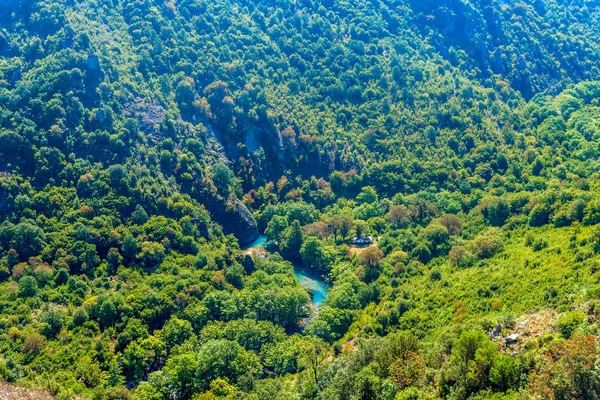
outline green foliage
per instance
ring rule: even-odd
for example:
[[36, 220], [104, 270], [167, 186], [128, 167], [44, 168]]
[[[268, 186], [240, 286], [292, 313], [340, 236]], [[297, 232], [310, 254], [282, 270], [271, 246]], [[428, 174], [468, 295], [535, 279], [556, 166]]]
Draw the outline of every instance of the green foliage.
[[567, 339], [571, 337], [574, 333], [577, 328], [583, 323], [585, 316], [582, 312], [575, 311], [571, 311], [564, 314], [559, 317], [556, 323], [556, 327], [559, 332]]
[[137, 256], [137, 257], [145, 268], [150, 269], [158, 267], [161, 264], [165, 257], [165, 249], [163, 245], [159, 243], [153, 242], [143, 242], [141, 246], [141, 252]]
[[[597, 298], [600, 208], [598, 201], [600, 85], [597, 81], [600, 39], [598, 10], [590, 2], [528, 1], [523, 2], [425, 1], [366, 2], [330, 1], [282, 2], [113, 0], [106, 3], [42, 1], [0, 3], [0, 251], [0, 379], [13, 383], [46, 388], [58, 398], [428, 399], [433, 398], [594, 398], [598, 392], [597, 347], [592, 335], [598, 335], [598, 312], [563, 311]], [[515, 328], [511, 317], [544, 309], [561, 313], [554, 326], [563, 338], [524, 339], [518, 356], [484, 336], [499, 320], [505, 334]], [[323, 304], [315, 304], [294, 275], [305, 267], [328, 291]], [[267, 235], [268, 250], [239, 250], [261, 230]]]
[[313, 237], [309, 237], [303, 244], [300, 250], [300, 254], [302, 258], [304, 265], [314, 268], [320, 269], [325, 267], [327, 261], [323, 247], [321, 243], [318, 239]]
[[469, 249], [472, 253], [481, 258], [489, 258], [500, 252], [504, 250], [504, 243], [500, 238], [492, 234], [488, 234], [490, 235], [480, 236], [474, 239], [469, 245]]
[[489, 200], [485, 205], [482, 211], [488, 223], [493, 226], [502, 226], [506, 221], [511, 214], [509, 202], [504, 198], [498, 198], [496, 197]]
[[32, 297], [36, 295], [38, 291], [38, 286], [37, 282], [34, 277], [30, 276], [25, 276], [19, 281], [18, 290], [19, 296], [24, 297]]
[[201, 347], [197, 355], [196, 361], [197, 369], [196, 376], [202, 386], [207, 387], [210, 381], [216, 377], [221, 377], [230, 379], [234, 382], [246, 375], [251, 376], [258, 375], [260, 371], [260, 361], [256, 354], [246, 351], [237, 343], [225, 340], [210, 340]]

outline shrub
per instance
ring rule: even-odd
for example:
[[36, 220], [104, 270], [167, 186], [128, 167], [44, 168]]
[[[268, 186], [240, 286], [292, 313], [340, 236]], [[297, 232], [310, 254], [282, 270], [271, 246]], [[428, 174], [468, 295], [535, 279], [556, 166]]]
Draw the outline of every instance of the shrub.
[[37, 333], [32, 333], [26, 337], [23, 345], [26, 352], [34, 353], [39, 351], [44, 348], [45, 340], [44, 336]]
[[455, 266], [459, 267], [463, 265], [464, 262], [467, 257], [467, 251], [465, 247], [461, 246], [453, 246], [448, 255], [449, 262], [451, 266]]
[[584, 322], [585, 316], [582, 312], [576, 311], [569, 311], [559, 317], [556, 323], [556, 329], [567, 339], [571, 337], [576, 329]]
[[548, 242], [540, 237], [533, 242], [532, 247], [533, 251], [539, 251], [547, 247], [548, 247]]
[[480, 236], [476, 238], [469, 244], [468, 249], [475, 255], [481, 259], [489, 258], [504, 250], [504, 245], [502, 240], [498, 237], [494, 235], [486, 235], [484, 236]]

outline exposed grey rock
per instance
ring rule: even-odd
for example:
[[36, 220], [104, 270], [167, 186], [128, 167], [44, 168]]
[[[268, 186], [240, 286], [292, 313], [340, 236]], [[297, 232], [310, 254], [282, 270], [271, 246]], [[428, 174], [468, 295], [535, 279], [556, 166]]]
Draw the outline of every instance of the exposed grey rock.
[[519, 338], [519, 334], [511, 334], [504, 339], [505, 344], [508, 345], [518, 342]]
[[241, 245], [249, 244], [258, 238], [259, 234], [256, 221], [250, 212], [243, 203], [236, 198], [224, 199], [209, 190], [200, 190], [192, 195], [207, 208], [215, 221], [222, 225], [223, 231], [227, 234], [233, 234], [238, 240]]
[[494, 338], [498, 336], [502, 333], [502, 326], [501, 324], [497, 324], [488, 336], [490, 337], [490, 339]]
[[125, 116], [135, 119], [139, 121], [139, 130], [147, 134], [157, 135], [159, 131], [160, 125], [164, 120], [166, 113], [166, 109], [160, 105], [155, 103], [149, 102], [140, 97], [136, 97], [135, 101], [127, 105], [123, 112]]

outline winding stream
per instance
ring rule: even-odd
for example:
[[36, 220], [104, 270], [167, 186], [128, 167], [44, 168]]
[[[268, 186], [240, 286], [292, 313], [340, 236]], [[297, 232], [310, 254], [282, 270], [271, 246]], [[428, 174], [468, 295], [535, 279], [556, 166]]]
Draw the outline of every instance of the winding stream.
[[[311, 296], [313, 304], [318, 308], [324, 300], [330, 285], [325, 282], [319, 275], [307, 270], [302, 264], [292, 263], [294, 269], [294, 273], [300, 284]], [[254, 242], [244, 247], [244, 250], [248, 250], [260, 248], [264, 248], [266, 244], [266, 236], [260, 235]]]

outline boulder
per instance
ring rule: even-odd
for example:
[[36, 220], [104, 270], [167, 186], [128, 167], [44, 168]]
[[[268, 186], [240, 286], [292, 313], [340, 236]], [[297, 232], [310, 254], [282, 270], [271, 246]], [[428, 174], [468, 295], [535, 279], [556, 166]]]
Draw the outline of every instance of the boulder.
[[498, 323], [490, 333], [489, 335], [490, 339], [492, 339], [498, 336], [502, 333], [502, 325]]
[[510, 345], [515, 343], [518, 342], [519, 338], [519, 334], [511, 334], [504, 339], [504, 343], [507, 345]]
[[232, 218], [226, 218], [222, 224], [225, 230], [229, 231], [235, 235], [242, 246], [253, 242], [258, 238], [259, 234], [256, 221], [250, 212], [242, 202], [235, 198], [233, 201], [234, 208], [227, 214]]

